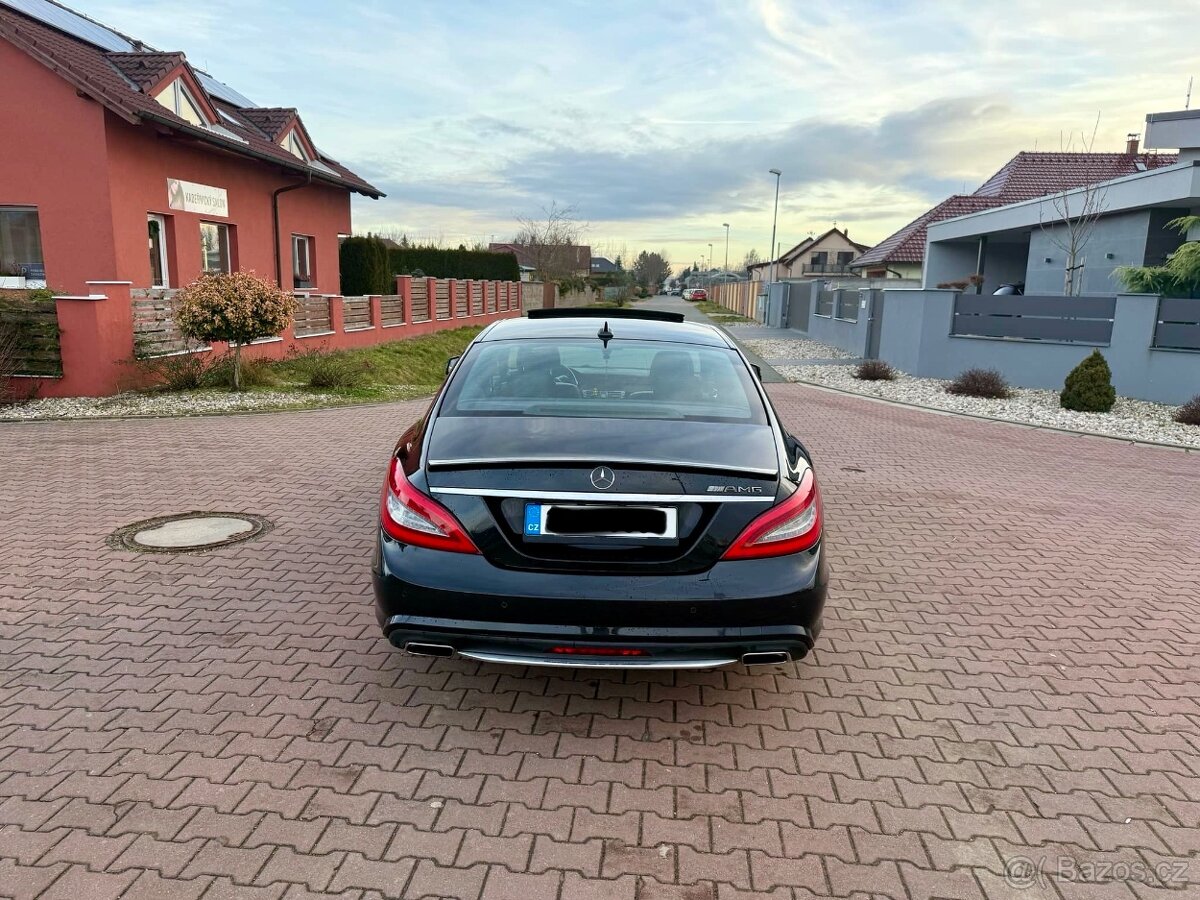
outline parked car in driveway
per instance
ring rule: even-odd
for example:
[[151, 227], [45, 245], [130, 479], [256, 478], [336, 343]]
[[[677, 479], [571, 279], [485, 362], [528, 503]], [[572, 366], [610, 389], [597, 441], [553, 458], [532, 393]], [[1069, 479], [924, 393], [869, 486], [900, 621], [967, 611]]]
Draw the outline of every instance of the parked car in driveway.
[[686, 300], [690, 300], [694, 289], [690, 288], [686, 288], [682, 290], [680, 295], [682, 299]]
[[636, 310], [540, 310], [489, 325], [448, 368], [448, 378], [426, 414], [399, 437], [386, 474], [373, 570], [378, 621], [390, 643], [412, 654], [547, 666], [706, 668], [729, 664], [778, 664], [805, 656], [819, 633], [827, 583], [822, 504], [810, 453], [782, 426], [751, 364], [725, 334], [711, 325], [684, 322], [681, 314]]
[[691, 291], [689, 296], [684, 298], [694, 302], [697, 301], [707, 300], [707, 291], [703, 288], [696, 288]]

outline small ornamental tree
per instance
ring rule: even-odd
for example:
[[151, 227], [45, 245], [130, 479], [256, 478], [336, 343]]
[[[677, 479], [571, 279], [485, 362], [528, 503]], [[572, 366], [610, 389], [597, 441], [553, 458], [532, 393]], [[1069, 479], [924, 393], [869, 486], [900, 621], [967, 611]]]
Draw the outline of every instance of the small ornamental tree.
[[1111, 410], [1116, 401], [1116, 393], [1111, 381], [1111, 370], [1103, 355], [1096, 349], [1067, 375], [1063, 389], [1060, 394], [1060, 404], [1062, 408], [1076, 411], [1093, 412], [1107, 412]]
[[241, 346], [258, 339], [277, 335], [291, 323], [295, 308], [295, 299], [272, 283], [261, 278], [252, 272], [235, 272], [205, 275], [180, 290], [175, 299], [175, 316], [178, 327], [187, 336], [204, 342], [223, 341], [230, 343], [233, 350], [232, 390], [241, 390]]

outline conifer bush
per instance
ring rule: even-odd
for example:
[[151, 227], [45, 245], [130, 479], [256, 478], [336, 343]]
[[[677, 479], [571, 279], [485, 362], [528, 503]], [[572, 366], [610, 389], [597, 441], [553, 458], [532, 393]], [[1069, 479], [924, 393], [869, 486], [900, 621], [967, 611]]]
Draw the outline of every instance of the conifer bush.
[[1116, 401], [1116, 393], [1111, 381], [1111, 370], [1100, 350], [1095, 350], [1067, 375], [1063, 389], [1060, 394], [1060, 404], [1062, 408], [1082, 412], [1107, 412], [1111, 410]]

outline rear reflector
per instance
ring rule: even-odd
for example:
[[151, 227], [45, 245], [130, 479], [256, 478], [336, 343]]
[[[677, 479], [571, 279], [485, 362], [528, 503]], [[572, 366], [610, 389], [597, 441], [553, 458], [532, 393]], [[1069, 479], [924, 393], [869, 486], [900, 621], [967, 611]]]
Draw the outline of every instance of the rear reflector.
[[564, 646], [556, 646], [551, 648], [552, 653], [564, 655], [595, 656], [604, 656], [627, 657], [648, 655], [645, 650], [634, 648], [578, 647]]

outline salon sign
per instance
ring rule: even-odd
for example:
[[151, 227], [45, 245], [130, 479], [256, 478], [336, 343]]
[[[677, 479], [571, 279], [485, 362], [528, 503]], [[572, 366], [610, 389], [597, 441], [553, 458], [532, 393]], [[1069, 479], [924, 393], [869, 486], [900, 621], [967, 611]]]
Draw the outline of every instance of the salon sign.
[[214, 216], [228, 217], [227, 191], [222, 188], [168, 178], [167, 184], [169, 207], [175, 210]]

